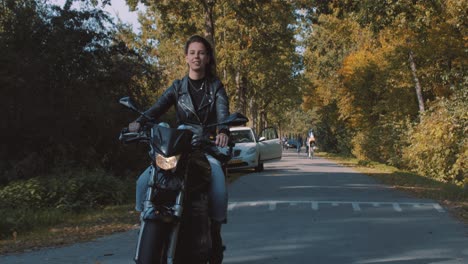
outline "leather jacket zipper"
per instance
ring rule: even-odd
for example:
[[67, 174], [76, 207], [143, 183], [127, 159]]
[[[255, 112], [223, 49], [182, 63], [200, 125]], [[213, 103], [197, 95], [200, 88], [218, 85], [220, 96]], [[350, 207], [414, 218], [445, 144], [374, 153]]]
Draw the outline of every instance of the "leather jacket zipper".
[[191, 112], [195, 115], [197, 119], [200, 123], [201, 125], [201, 121], [198, 115], [188, 106], [183, 102], [180, 103], [180, 104], [185, 107], [185, 108]]

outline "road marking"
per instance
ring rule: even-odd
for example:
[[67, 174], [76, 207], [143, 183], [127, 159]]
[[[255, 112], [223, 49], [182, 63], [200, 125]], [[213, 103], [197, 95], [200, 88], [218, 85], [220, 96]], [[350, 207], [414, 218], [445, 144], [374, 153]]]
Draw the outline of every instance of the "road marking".
[[294, 200], [267, 200], [265, 201], [258, 201], [230, 202], [228, 205], [228, 211], [247, 207], [268, 206], [268, 211], [275, 211], [278, 205], [282, 204], [286, 204], [292, 207], [297, 205], [304, 204], [310, 205], [310, 208], [315, 211], [319, 211], [320, 204], [325, 205], [330, 205], [334, 207], [337, 207], [341, 205], [351, 205], [352, 210], [356, 212], [363, 211], [362, 206], [368, 206], [379, 207], [387, 205], [392, 207], [394, 211], [398, 212], [402, 212], [403, 210], [402, 206], [406, 206], [410, 208], [414, 208], [419, 210], [431, 208], [443, 214], [445, 211], [441, 205], [437, 203], [420, 203], [408, 202], [376, 202], [354, 201], [308, 201], [302, 200], [298, 201]]
[[353, 202], [352, 205], [353, 210], [356, 211], [361, 211], [361, 209], [359, 205], [359, 203], [355, 202]]
[[312, 202], [311, 203], [311, 208], [316, 211], [317, 210], [319, 209], [318, 204], [318, 202], [314, 201]]
[[431, 205], [433, 205], [433, 206], [437, 211], [443, 213], [441, 212], [445, 212], [445, 211], [439, 204], [435, 203]]
[[276, 202], [270, 202], [269, 205], [269, 209], [270, 211], [274, 211], [276, 208]]
[[233, 210], [234, 208], [237, 204], [236, 202], [232, 202], [234, 203], [229, 203], [228, 208], [229, 211]]
[[397, 203], [393, 203], [392, 205], [395, 211], [399, 212], [403, 211], [402, 210], [399, 204]]

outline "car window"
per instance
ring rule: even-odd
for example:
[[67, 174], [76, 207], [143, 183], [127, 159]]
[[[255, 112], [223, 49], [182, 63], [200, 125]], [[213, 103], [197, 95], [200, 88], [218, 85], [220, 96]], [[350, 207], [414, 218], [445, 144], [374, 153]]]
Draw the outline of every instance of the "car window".
[[239, 130], [237, 131], [231, 131], [230, 133], [230, 137], [234, 143], [245, 143], [254, 142], [254, 139], [252, 134], [251, 131], [247, 130]]
[[265, 137], [267, 141], [268, 140], [277, 139], [278, 137], [278, 136], [277, 132], [275, 128], [271, 127], [272, 128], [266, 128], [262, 131], [261, 136], [261, 137]]

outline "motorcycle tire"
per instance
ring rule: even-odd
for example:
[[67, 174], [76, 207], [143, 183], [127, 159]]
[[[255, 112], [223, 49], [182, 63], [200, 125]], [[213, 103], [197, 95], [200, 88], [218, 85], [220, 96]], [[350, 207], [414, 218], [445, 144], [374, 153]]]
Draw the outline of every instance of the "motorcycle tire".
[[167, 260], [166, 250], [170, 232], [169, 233], [170, 228], [168, 224], [157, 221], [147, 221], [139, 232], [142, 232], [139, 250], [138, 255], [138, 259], [136, 259], [136, 264], [166, 264]]

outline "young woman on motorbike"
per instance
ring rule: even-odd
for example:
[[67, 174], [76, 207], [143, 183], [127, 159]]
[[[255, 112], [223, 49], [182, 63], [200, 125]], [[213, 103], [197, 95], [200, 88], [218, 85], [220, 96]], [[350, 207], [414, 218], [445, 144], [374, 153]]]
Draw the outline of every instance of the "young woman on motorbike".
[[[215, 74], [213, 52], [211, 45], [205, 38], [196, 35], [189, 38], [184, 47], [185, 58], [188, 66], [188, 74], [180, 80], [175, 80], [151, 108], [145, 111], [145, 115], [156, 119], [166, 112], [171, 106], [175, 105], [178, 125], [191, 124], [204, 125], [217, 123], [225, 119], [229, 114], [229, 101], [224, 87]], [[227, 192], [224, 172], [220, 162], [211, 156], [207, 155], [211, 168], [210, 206], [211, 210], [210, 214], [212, 221], [213, 255], [210, 263], [222, 263], [224, 249], [221, 238], [221, 224], [226, 222], [227, 214]], [[149, 168], [139, 178], [137, 182], [136, 210], [141, 211], [149, 177]], [[218, 126], [205, 132], [215, 136], [215, 144], [220, 147], [226, 147], [229, 139], [229, 128], [225, 126]], [[146, 121], [143, 116], [129, 124], [129, 131], [138, 131], [141, 125]]]

